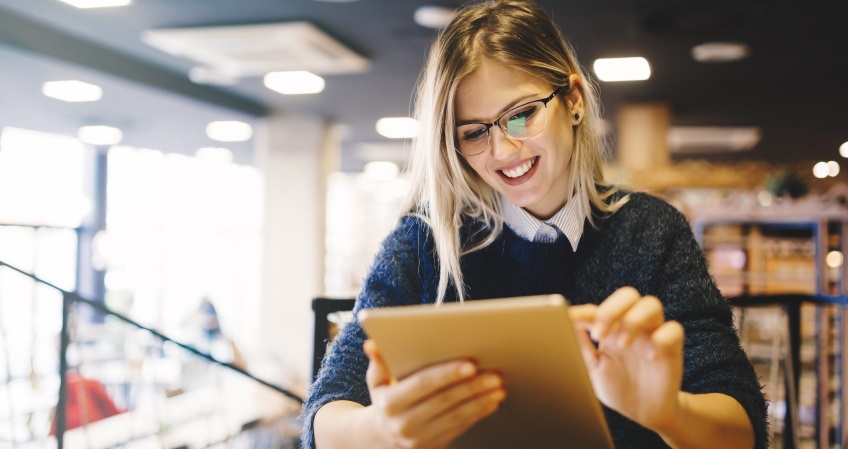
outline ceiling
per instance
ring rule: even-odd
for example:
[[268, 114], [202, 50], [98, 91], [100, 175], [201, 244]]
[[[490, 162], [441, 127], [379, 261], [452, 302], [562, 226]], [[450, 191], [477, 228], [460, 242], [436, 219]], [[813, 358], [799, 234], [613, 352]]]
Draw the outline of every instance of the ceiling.
[[[135, 0], [129, 7], [80, 10], [57, 0], [0, 0], [0, 126], [18, 126], [73, 135], [81, 125], [101, 123], [122, 127], [127, 145], [190, 153], [202, 146], [217, 145], [204, 135], [205, 124], [213, 120], [233, 119], [252, 122], [271, 111], [311, 113], [343, 126], [344, 167], [354, 170], [363, 159], [399, 157], [404, 144], [378, 136], [373, 126], [380, 117], [409, 115], [413, 90], [427, 48], [436, 31], [416, 25], [413, 12], [422, 5], [457, 6], [450, 0], [365, 0], [342, 2], [307, 0]], [[777, 163], [837, 159], [839, 146], [848, 140], [848, 35], [845, 31], [848, 3], [843, 0], [714, 0], [709, 2], [674, 0], [612, 0], [566, 1], [542, 0], [576, 48], [578, 57], [587, 68], [595, 58], [640, 55], [650, 60], [653, 74], [648, 81], [600, 84], [606, 119], [614, 126], [617, 107], [624, 102], [663, 102], [670, 105], [673, 126], [758, 126], [762, 131], [762, 140], [752, 151], [695, 155], [713, 160], [759, 159]], [[264, 87], [260, 76], [245, 77], [232, 87], [193, 84], [186, 74], [196, 64], [152, 48], [141, 41], [144, 30], [285, 22], [308, 21], [371, 62], [365, 73], [325, 75], [326, 89], [317, 95], [283, 96]], [[42, 96], [41, 84], [58, 79], [78, 79], [104, 87], [104, 99], [93, 103], [65, 103]], [[712, 41], [742, 41], [751, 47], [751, 58], [727, 64], [700, 64], [690, 57], [691, 46]], [[251, 142], [227, 145], [241, 162], [251, 162]]]

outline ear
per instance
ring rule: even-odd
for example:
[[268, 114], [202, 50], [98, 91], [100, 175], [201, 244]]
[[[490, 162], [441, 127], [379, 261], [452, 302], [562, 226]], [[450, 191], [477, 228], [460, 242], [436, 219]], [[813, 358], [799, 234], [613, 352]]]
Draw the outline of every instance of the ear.
[[[569, 77], [570, 92], [564, 97], [567, 108], [567, 112], [572, 125], [576, 125], [580, 123], [584, 117], [585, 107], [583, 99], [583, 87], [579, 75], [575, 74], [571, 74]], [[576, 114], [580, 117], [575, 119], [575, 115]]]

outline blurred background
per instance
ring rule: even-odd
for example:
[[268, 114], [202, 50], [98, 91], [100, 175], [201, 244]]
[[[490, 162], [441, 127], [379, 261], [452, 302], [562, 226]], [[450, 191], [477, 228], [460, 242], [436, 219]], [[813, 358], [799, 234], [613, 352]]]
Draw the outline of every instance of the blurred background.
[[[414, 87], [430, 42], [461, 2], [399, 0], [0, 0], [0, 435], [0, 447], [295, 447], [300, 403], [328, 339], [349, 315], [324, 312], [348, 308], [383, 237], [394, 227], [408, 186], [404, 170], [417, 125], [411, 118]], [[608, 147], [605, 175], [610, 182], [663, 196], [688, 216], [723, 292], [733, 303], [744, 344], [768, 389], [775, 447], [845, 447], [847, 418], [842, 399], [845, 280], [848, 167], [848, 36], [844, 31], [848, 5], [845, 1], [723, 0], [708, 2], [660, 0], [603, 0], [576, 2], [540, 1], [559, 24], [600, 91]]]

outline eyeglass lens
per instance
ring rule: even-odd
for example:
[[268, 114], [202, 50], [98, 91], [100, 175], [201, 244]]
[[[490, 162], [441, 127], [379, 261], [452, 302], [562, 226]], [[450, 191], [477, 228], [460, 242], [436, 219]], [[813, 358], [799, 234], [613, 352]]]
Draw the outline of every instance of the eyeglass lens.
[[[518, 140], [528, 139], [538, 134], [544, 129], [547, 119], [547, 109], [545, 103], [541, 100], [524, 104], [508, 111], [501, 116], [497, 123], [500, 128], [511, 137]], [[461, 153], [465, 155], [475, 155], [483, 152], [488, 148], [491, 131], [487, 125], [478, 123], [459, 125], [456, 130], [458, 147]]]

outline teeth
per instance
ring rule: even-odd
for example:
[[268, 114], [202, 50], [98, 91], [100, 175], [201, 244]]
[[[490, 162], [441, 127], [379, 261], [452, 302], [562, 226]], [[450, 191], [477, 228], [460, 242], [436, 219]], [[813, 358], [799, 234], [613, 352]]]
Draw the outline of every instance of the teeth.
[[521, 176], [527, 172], [533, 165], [535, 159], [532, 159], [518, 167], [510, 170], [505, 170], [501, 171], [508, 177], [511, 178], [515, 178]]

